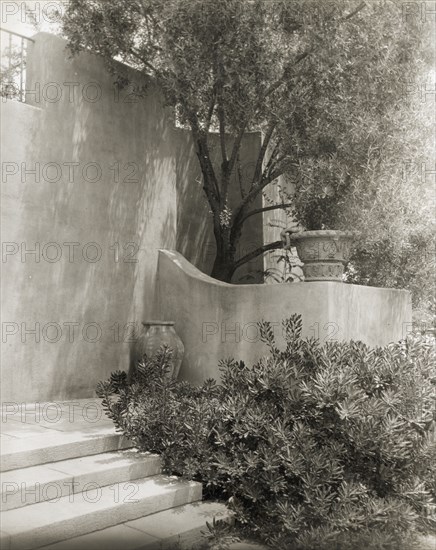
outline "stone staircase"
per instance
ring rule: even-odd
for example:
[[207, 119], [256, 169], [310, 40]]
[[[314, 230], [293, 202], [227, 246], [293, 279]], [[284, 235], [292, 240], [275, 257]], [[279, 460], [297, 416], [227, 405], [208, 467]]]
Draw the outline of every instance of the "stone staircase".
[[[56, 404], [59, 408], [56, 423], [48, 414], [38, 415], [27, 409], [23, 419], [22, 411], [9, 410], [2, 418], [1, 449], [1, 550], [29, 550], [39, 548], [49, 550], [110, 550], [190, 548], [201, 540], [201, 532], [212, 518], [228, 518], [228, 513], [222, 504], [201, 502], [202, 489], [200, 484], [162, 475], [160, 459], [155, 455], [137, 452], [124, 437], [115, 433], [112, 423], [102, 415], [99, 399], [79, 402], [72, 419], [70, 403]], [[94, 408], [94, 417], [80, 415], [80, 407], [88, 406], [91, 401]]]

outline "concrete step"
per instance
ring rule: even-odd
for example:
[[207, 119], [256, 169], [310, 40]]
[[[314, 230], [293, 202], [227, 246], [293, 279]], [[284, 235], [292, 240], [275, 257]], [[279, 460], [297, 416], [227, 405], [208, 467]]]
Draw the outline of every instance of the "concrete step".
[[43, 547], [39, 550], [121, 550], [167, 550], [177, 548], [191, 548], [196, 546], [199, 542], [204, 541], [201, 532], [207, 532], [206, 522], [212, 523], [214, 517], [218, 519], [231, 520], [231, 514], [224, 504], [213, 502], [199, 502], [177, 507], [118, 525]]
[[1, 441], [1, 451], [0, 472], [14, 470], [67, 459], [96, 454], [128, 448], [133, 445], [123, 436], [115, 432], [113, 426], [95, 426], [95, 428], [84, 431], [50, 431], [24, 438], [10, 438]]
[[133, 449], [111, 452], [71, 459], [25, 468], [7, 471], [0, 474], [1, 484], [1, 509], [4, 511], [34, 504], [109, 485], [115, 482], [124, 482], [161, 474], [161, 462], [159, 456], [146, 453], [140, 453]]
[[[28, 505], [25, 510], [18, 508], [2, 513], [1, 532], [1, 550], [30, 550], [103, 529], [165, 510], [200, 500], [202, 495], [201, 483], [183, 481], [175, 477], [159, 475], [152, 477], [114, 484], [44, 502]], [[126, 549], [123, 543], [120, 548]]]

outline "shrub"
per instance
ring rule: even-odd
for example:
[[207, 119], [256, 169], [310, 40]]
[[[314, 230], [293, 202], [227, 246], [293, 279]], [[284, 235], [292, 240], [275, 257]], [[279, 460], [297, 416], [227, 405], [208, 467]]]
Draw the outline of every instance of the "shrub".
[[418, 532], [435, 526], [426, 511], [436, 495], [435, 446], [431, 436], [436, 377], [434, 345], [430, 340], [413, 338], [381, 348], [371, 349], [361, 342], [319, 344], [316, 340], [301, 338], [301, 317], [295, 315], [282, 323], [286, 344], [284, 351], [277, 348], [271, 325], [266, 322], [260, 324], [262, 340], [268, 345], [270, 354], [252, 366], [232, 360], [221, 362], [222, 376], [220, 386], [209, 380], [199, 387], [166, 379], [164, 369], [171, 350], [164, 349], [154, 358], [144, 358], [130, 382], [125, 373], [114, 373], [109, 381], [100, 384], [97, 391], [108, 414], [116, 424], [140, 449], [161, 453], [166, 471], [202, 481], [208, 494], [227, 498], [239, 524], [275, 548], [306, 550], [315, 548], [328, 550], [412, 548]]
[[153, 358], [144, 356], [143, 361], [138, 364], [130, 379], [124, 371], [113, 372], [108, 381], [99, 383], [96, 394], [103, 399], [103, 405], [109, 418], [113, 420], [118, 431], [122, 431], [139, 450], [161, 454], [164, 471], [177, 475], [182, 475], [190, 479], [202, 480], [211, 475], [210, 452], [208, 442], [215, 412], [218, 408], [218, 399], [219, 390], [214, 380], [209, 380], [199, 387], [193, 386], [186, 382], [180, 382], [168, 377], [172, 350], [164, 346]]

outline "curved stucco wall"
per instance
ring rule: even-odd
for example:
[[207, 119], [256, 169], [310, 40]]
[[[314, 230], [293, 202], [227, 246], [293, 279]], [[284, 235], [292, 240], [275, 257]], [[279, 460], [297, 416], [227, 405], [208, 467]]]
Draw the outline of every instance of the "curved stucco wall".
[[294, 313], [301, 313], [303, 321], [303, 335], [316, 337], [323, 341], [335, 339], [340, 340], [361, 340], [372, 346], [378, 346], [402, 339], [411, 321], [411, 306], [410, 293], [406, 291], [362, 286], [333, 282], [319, 282], [264, 285], [235, 285], [219, 282], [203, 274], [176, 251], [161, 250], [159, 254], [158, 272], [159, 308], [162, 320], [175, 321], [177, 331], [186, 346], [180, 377], [195, 383], [210, 377], [219, 378], [218, 359], [230, 357], [252, 363], [268, 351], [260, 341], [256, 323], [263, 319], [272, 322], [279, 344], [282, 340], [280, 322]]

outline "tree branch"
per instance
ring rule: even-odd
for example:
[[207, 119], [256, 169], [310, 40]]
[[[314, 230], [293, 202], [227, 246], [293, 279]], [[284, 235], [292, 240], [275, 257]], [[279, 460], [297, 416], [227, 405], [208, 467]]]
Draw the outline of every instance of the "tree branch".
[[241, 168], [240, 156], [238, 151], [238, 153], [236, 161], [237, 170], [239, 186], [241, 197], [241, 199], [244, 199], [246, 193], [245, 192], [243, 184], [243, 176]]
[[277, 125], [277, 121], [271, 121], [267, 129], [257, 160], [252, 182], [255, 183], [260, 177], [262, 173], [262, 168], [265, 155], [270, 141], [275, 129]]
[[246, 196], [241, 205], [242, 208], [248, 205], [267, 185], [276, 179], [283, 174], [283, 171], [279, 170], [278, 171], [270, 173], [267, 177], [263, 177], [259, 185], [255, 186]]
[[214, 86], [212, 90], [212, 95], [210, 103], [206, 120], [205, 131], [207, 132], [209, 131], [215, 105], [216, 99], [216, 87]]
[[144, 66], [148, 67], [151, 72], [155, 75], [157, 74], [157, 72], [154, 66], [152, 65], [147, 61], [136, 51], [132, 48], [130, 50], [131, 55], [144, 64]]
[[[285, 82], [288, 75], [292, 68], [301, 62], [313, 52], [315, 48], [312, 47], [307, 50], [296, 57], [292, 64], [286, 66], [281, 77], [274, 83], [270, 86], [262, 97], [262, 102], [270, 95], [280, 87]], [[293, 76], [299, 76], [298, 75]]]
[[243, 199], [237, 208], [233, 211], [232, 219], [231, 240], [234, 240], [238, 234], [240, 234], [242, 225], [245, 215], [244, 213], [246, 208], [263, 189], [270, 183], [280, 176], [284, 172], [274, 172], [268, 177], [263, 179], [261, 183], [250, 191]]
[[268, 251], [283, 248], [283, 243], [280, 239], [280, 241], [276, 241], [262, 246], [247, 254], [235, 262], [234, 267], [235, 265], [235, 270], [244, 264], [248, 262], [262, 254]]
[[241, 143], [248, 123], [248, 119], [245, 119], [242, 125], [238, 134], [235, 139], [233, 146], [231, 156], [228, 165], [228, 174], [232, 173], [237, 156], [239, 153]]
[[287, 154], [276, 157], [272, 154], [266, 166], [262, 176], [262, 180], [268, 178], [274, 173], [274, 177], [272, 177], [272, 181], [284, 173], [284, 167], [279, 164], [289, 158], [291, 158]]
[[227, 168], [227, 164], [228, 160], [227, 155], [225, 139], [226, 135], [225, 126], [225, 113], [223, 103], [223, 82], [222, 67], [220, 63], [218, 63], [217, 96], [217, 110], [219, 125], [220, 140], [222, 160], [223, 170], [226, 174]]
[[221, 199], [218, 184], [213, 166], [210, 158], [210, 154], [207, 142], [205, 138], [198, 134], [197, 140], [198, 150], [197, 154], [198, 154], [200, 165], [205, 173], [209, 178], [204, 178], [212, 182], [213, 186], [214, 196], [213, 194], [214, 201], [209, 201], [214, 210], [219, 211], [220, 199]]
[[356, 9], [342, 19], [345, 21], [350, 19], [355, 15], [365, 8], [367, 4], [366, 5], [366, 1], [364, 1], [359, 4]]
[[[197, 147], [197, 154], [203, 175], [204, 185], [204, 189], [215, 216], [219, 212], [220, 200], [220, 194], [218, 184], [213, 166], [210, 157], [207, 141], [207, 133], [202, 133], [200, 129], [196, 113], [190, 111], [181, 98], [180, 100], [188, 116], [191, 127], [192, 134]], [[210, 183], [212, 184], [212, 188], [210, 187]]]
[[228, 163], [226, 145], [225, 120], [225, 116], [223, 107], [219, 97], [220, 94], [218, 92], [218, 104], [217, 111], [218, 109], [219, 129], [219, 135], [221, 151], [221, 178], [222, 200], [225, 201], [227, 200], [227, 195], [229, 180]]

